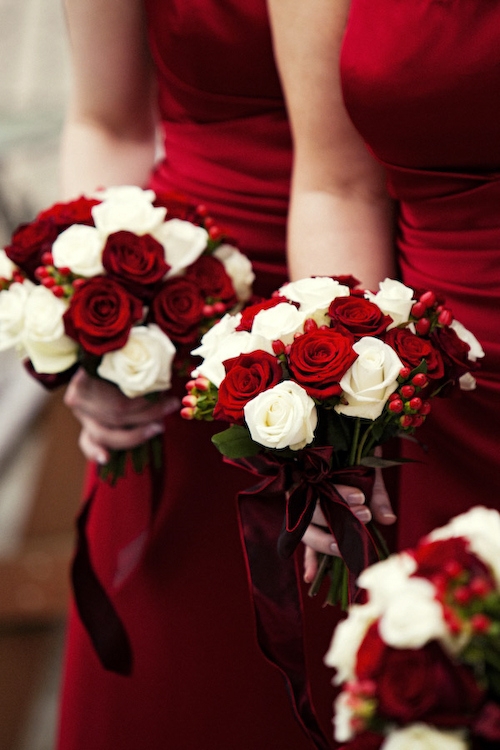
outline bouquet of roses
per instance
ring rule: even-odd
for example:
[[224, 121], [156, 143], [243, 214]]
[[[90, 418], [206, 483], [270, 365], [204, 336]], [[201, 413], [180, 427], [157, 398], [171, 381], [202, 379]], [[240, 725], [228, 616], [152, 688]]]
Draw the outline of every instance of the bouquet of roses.
[[[89, 373], [115, 384], [127, 397], [152, 396], [171, 387], [174, 366], [187, 373], [194, 365], [188, 354], [199, 339], [219, 318], [250, 298], [253, 275], [249, 260], [225, 241], [221, 232], [202, 206], [195, 207], [178, 198], [156, 196], [153, 191], [125, 185], [99, 191], [93, 196], [54, 205], [14, 232], [10, 245], [0, 252], [0, 351], [13, 346], [26, 361], [29, 371], [49, 388], [67, 382], [77, 367], [82, 365]], [[127, 454], [118, 451], [103, 472], [113, 481], [123, 472]], [[135, 468], [139, 471], [148, 460], [153, 442], [132, 452]]]
[[[229, 422], [230, 427], [212, 438], [216, 446], [228, 460], [267, 478], [261, 489], [286, 492], [286, 518], [279, 540], [280, 554], [290, 556], [311, 520], [318, 499], [350, 574], [352, 592], [359, 572], [380, 557], [379, 544], [355, 517], [332, 485], [336, 482], [359, 487], [369, 498], [375, 467], [391, 464], [374, 456], [375, 449], [397, 434], [413, 435], [432, 409], [430, 399], [460, 386], [475, 387], [472, 374], [483, 352], [475, 337], [456, 320], [444, 301], [428, 290], [417, 291], [389, 278], [382, 282], [377, 293], [358, 289], [355, 278], [316, 277], [285, 284], [270, 299], [248, 307], [235, 316], [226, 316], [204, 336], [194, 353], [204, 358], [187, 387], [182, 414], [189, 419], [215, 419]], [[345, 587], [338, 575], [333, 575], [329, 601], [338, 601]]]
[[366, 604], [352, 606], [347, 618], [338, 625], [325, 663], [336, 669], [335, 682], [343, 687], [335, 702], [335, 737], [348, 750], [459, 750], [500, 747], [500, 515], [494, 510], [476, 507], [425, 537], [416, 548], [393, 556], [365, 570], [358, 581], [367, 592]]

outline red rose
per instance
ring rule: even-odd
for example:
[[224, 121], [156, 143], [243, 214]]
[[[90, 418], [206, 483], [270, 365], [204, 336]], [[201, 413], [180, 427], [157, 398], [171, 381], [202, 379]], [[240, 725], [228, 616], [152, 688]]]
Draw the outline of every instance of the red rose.
[[132, 325], [142, 318], [142, 302], [131, 295], [112, 278], [100, 276], [90, 279], [77, 289], [71, 299], [70, 305], [63, 317], [66, 333], [73, 339], [87, 352], [100, 356], [108, 352], [121, 348], [126, 344]]
[[225, 361], [226, 375], [219, 388], [218, 401], [214, 410], [214, 418], [242, 425], [244, 420], [243, 410], [246, 403], [263, 391], [267, 390], [278, 384], [283, 378], [282, 368], [279, 362], [273, 355], [260, 350], [256, 350]]
[[393, 348], [403, 363], [411, 369], [413, 369], [420, 365], [422, 360], [425, 360], [427, 364], [427, 375], [430, 379], [435, 380], [441, 379], [444, 374], [444, 365], [440, 352], [436, 350], [430, 341], [417, 336], [407, 329], [394, 328], [387, 332], [384, 339], [386, 344]]
[[322, 400], [337, 396], [341, 394], [340, 380], [357, 358], [357, 354], [353, 351], [352, 346], [354, 339], [348, 335], [329, 329], [318, 329], [311, 332], [302, 334], [293, 341], [289, 354], [288, 362], [291, 378], [304, 388], [311, 397]]
[[262, 310], [270, 309], [279, 304], [284, 303], [289, 303], [288, 298], [277, 296], [262, 301], [249, 306], [244, 309], [241, 314], [241, 320], [236, 329], [238, 331], [244, 331], [251, 332], [255, 316]]
[[355, 277], [351, 275], [340, 275], [331, 277], [336, 281], [338, 281], [340, 285], [348, 286], [351, 291], [355, 289], [361, 282]]
[[471, 669], [463, 665], [453, 662], [436, 642], [430, 642], [420, 649], [395, 649], [387, 647], [384, 655], [383, 666], [376, 681], [377, 687], [378, 711], [387, 718], [403, 724], [421, 721], [440, 727], [450, 727], [467, 725], [484, 700], [484, 692], [478, 685]]
[[11, 243], [5, 249], [7, 256], [24, 271], [31, 280], [35, 281], [34, 273], [37, 267], [41, 265], [41, 259], [44, 253], [52, 251], [52, 245], [59, 233], [58, 229], [50, 219], [37, 219], [35, 221], [19, 226], [12, 236]]
[[148, 300], [152, 297], [158, 285], [162, 280], [170, 267], [166, 262], [164, 248], [159, 242], [149, 235], [140, 236], [128, 231], [120, 231], [109, 235], [103, 253], [102, 263], [108, 275], [115, 278], [134, 295], [140, 298]]
[[60, 233], [62, 228], [66, 228], [74, 224], [94, 225], [91, 211], [94, 206], [100, 204], [99, 200], [87, 198], [83, 196], [75, 200], [63, 203], [57, 203], [48, 209], [44, 210], [38, 215], [38, 219], [50, 219], [58, 228]]
[[468, 355], [470, 348], [468, 344], [460, 339], [453, 328], [447, 327], [436, 327], [430, 337], [433, 344], [441, 353], [445, 366], [447, 376], [452, 380], [456, 380], [462, 375], [478, 368], [479, 364], [468, 359]]
[[332, 327], [340, 326], [344, 328], [354, 335], [357, 339], [366, 336], [377, 336], [385, 331], [392, 322], [392, 318], [382, 312], [378, 306], [363, 297], [359, 297], [355, 295], [347, 297], [341, 297], [334, 299], [330, 305], [328, 313], [332, 320]]
[[417, 563], [418, 567], [414, 575], [431, 579], [442, 576], [448, 563], [452, 562], [468, 572], [471, 577], [479, 576], [488, 579], [493, 589], [494, 583], [487, 567], [479, 558], [468, 550], [468, 541], [462, 537], [455, 537], [447, 539], [430, 542], [421, 542], [411, 553]]
[[223, 265], [217, 258], [207, 255], [202, 255], [190, 266], [186, 269], [186, 277], [192, 281], [197, 285], [205, 299], [210, 303], [221, 301], [228, 307], [232, 307], [236, 304], [237, 300], [232, 282]]
[[154, 322], [174, 341], [181, 344], [194, 344], [198, 339], [200, 332], [200, 325], [204, 317], [203, 310], [205, 301], [197, 283], [183, 275], [166, 280], [151, 302], [149, 318]]

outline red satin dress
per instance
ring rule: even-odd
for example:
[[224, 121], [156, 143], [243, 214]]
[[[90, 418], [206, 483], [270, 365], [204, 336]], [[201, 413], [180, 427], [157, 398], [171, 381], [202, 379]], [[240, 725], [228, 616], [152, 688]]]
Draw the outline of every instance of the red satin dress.
[[[188, 423], [176, 415], [168, 418], [165, 442], [165, 489], [143, 556], [137, 566], [136, 551], [149, 522], [150, 477], [130, 474], [113, 488], [99, 486], [88, 527], [92, 562], [130, 637], [134, 661], [133, 676], [125, 678], [102, 669], [76, 612], [70, 618], [60, 720], [58, 750], [307, 750], [312, 747], [292, 713], [282, 676], [263, 657], [258, 647], [236, 512], [236, 493], [255, 482], [249, 474], [225, 465], [210, 441], [212, 427], [206, 423]], [[173, 190], [205, 204], [219, 225], [237, 238], [239, 246], [252, 259], [258, 279], [256, 291], [266, 295], [285, 279], [285, 229], [292, 145], [274, 61], [264, 0], [212, 2], [205, 0], [145, 0], [150, 44], [156, 68], [166, 156], [152, 176], [151, 186], [158, 190]], [[321, 609], [316, 601], [307, 629], [313, 690], [326, 735], [331, 737], [331, 673], [321, 663], [332, 632], [334, 614]]]
[[500, 4], [484, 0], [353, 0], [342, 52], [342, 76], [345, 102], [352, 119], [374, 155], [386, 166], [389, 191], [398, 204], [396, 247], [402, 280], [410, 286], [428, 288], [444, 294], [457, 319], [478, 337], [486, 353], [477, 377], [477, 390], [456, 399], [434, 399], [432, 412], [418, 437], [422, 445], [404, 445], [404, 453], [420, 462], [403, 466], [399, 511], [399, 534], [402, 547], [415, 543], [420, 536], [473, 505], [482, 504], [500, 509], [500, 124]]

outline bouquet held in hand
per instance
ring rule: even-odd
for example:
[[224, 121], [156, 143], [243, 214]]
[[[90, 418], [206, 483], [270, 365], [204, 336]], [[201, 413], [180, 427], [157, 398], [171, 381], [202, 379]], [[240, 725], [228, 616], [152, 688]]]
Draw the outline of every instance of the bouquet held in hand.
[[[215, 321], [250, 297], [253, 275], [249, 261], [235, 248], [223, 241], [223, 235], [201, 206], [196, 208], [181, 199], [156, 196], [154, 192], [129, 185], [98, 191], [95, 195], [52, 206], [14, 232], [10, 245], [0, 252], [0, 350], [15, 347], [33, 375], [50, 388], [68, 381], [78, 366], [82, 366], [92, 375], [115, 384], [128, 398], [149, 397], [171, 388], [174, 368], [188, 373], [193, 365], [189, 352]], [[131, 451], [137, 471], [148, 462], [152, 446], [157, 451], [152, 456], [159, 460], [159, 439]], [[113, 480], [124, 471], [126, 452], [117, 452], [102, 473]]]
[[[205, 335], [194, 353], [203, 358], [188, 386], [182, 413], [187, 419], [214, 419], [229, 422], [229, 428], [213, 437], [214, 443], [227, 460], [251, 471], [263, 479], [257, 490], [286, 494], [285, 518], [278, 545], [281, 556], [291, 556], [303, 535], [319, 502], [350, 574], [351, 595], [356, 593], [354, 581], [362, 570], [381, 556], [379, 541], [359, 522], [334, 487], [335, 483], [356, 486], [370, 499], [375, 467], [392, 463], [375, 457], [375, 449], [396, 435], [413, 435], [430, 414], [432, 396], [448, 394], [455, 389], [475, 387], [472, 372], [483, 352], [475, 337], [460, 324], [442, 299], [429, 290], [414, 290], [397, 281], [386, 279], [376, 293], [358, 289], [354, 278], [315, 277], [284, 284], [272, 298], [248, 307], [234, 316], [227, 315]], [[327, 600], [334, 602], [345, 596], [345, 587], [336, 573]], [[323, 564], [333, 564], [332, 558], [324, 557]]]
[[335, 737], [345, 750], [483, 750], [500, 746], [500, 516], [496, 510], [475, 507], [425, 537], [415, 549], [405, 551], [367, 569], [360, 576], [359, 583], [367, 592], [366, 603], [353, 605], [346, 619], [337, 626], [326, 661], [336, 672], [334, 682], [342, 687], [335, 703]]

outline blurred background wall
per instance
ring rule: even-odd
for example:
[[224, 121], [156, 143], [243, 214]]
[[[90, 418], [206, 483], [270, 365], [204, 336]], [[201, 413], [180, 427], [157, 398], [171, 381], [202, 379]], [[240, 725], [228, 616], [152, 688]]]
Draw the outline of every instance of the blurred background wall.
[[[80, 493], [83, 462], [76, 445], [78, 427], [62, 403], [62, 393], [48, 395], [26, 375], [16, 356], [0, 351], [0, 750], [53, 750], [55, 722], [68, 593], [68, 570], [73, 542], [73, 520]], [[58, 142], [69, 81], [66, 45], [61, 0], [0, 0], [0, 247], [6, 244], [13, 229], [56, 200]]]

